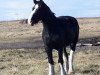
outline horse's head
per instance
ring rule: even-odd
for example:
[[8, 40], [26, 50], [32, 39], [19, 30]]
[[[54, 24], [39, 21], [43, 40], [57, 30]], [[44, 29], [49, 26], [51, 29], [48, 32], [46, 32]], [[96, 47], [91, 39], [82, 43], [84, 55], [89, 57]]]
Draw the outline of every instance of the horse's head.
[[35, 4], [33, 8], [32, 7], [32, 11], [30, 15], [29, 14], [28, 23], [29, 24], [33, 25], [32, 26], [37, 23], [38, 23], [38, 21], [42, 20], [42, 18], [44, 14], [45, 11], [43, 9], [43, 3], [45, 3], [41, 0], [33, 0], [34, 4]]

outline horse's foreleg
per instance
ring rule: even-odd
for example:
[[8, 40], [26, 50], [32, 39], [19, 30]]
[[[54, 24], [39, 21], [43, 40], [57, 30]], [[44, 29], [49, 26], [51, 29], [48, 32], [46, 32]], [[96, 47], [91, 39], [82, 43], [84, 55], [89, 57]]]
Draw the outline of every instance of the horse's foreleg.
[[54, 63], [52, 55], [52, 50], [46, 50], [48, 58], [49, 68], [49, 75], [55, 75], [54, 67]]
[[54, 65], [53, 65], [49, 63], [49, 75], [55, 75], [54, 69]]
[[58, 53], [59, 58], [58, 61], [60, 65], [61, 73], [61, 75], [66, 75], [66, 73], [64, 69], [63, 62], [63, 50], [59, 50]]

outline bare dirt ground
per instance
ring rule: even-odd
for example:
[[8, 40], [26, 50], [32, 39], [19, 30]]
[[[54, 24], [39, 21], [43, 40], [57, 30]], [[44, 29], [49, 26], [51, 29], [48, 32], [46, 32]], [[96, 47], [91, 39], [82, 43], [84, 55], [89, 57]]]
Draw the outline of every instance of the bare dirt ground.
[[[40, 23], [37, 25], [36, 25], [33, 27], [29, 25], [20, 23], [20, 21], [11, 21], [9, 22], [0, 22], [0, 75], [48, 75], [48, 67], [46, 54], [43, 47], [43, 43], [41, 38], [42, 24]], [[75, 54], [74, 65], [75, 71], [75, 75], [100, 75], [100, 46], [81, 46], [83, 47], [78, 46], [76, 51]], [[100, 18], [78, 18], [78, 20], [80, 27], [80, 35], [78, 44], [79, 43], [95, 43], [100, 42]], [[60, 71], [59, 65], [57, 63], [57, 53], [54, 49], [54, 55], [55, 65], [56, 75], [60, 75], [59, 71]], [[68, 50], [69, 52], [69, 47]]]

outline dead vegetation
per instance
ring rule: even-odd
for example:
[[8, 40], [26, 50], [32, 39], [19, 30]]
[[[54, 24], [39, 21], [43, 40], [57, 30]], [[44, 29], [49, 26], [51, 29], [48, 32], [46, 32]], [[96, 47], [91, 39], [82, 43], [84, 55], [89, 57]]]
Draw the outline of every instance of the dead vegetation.
[[[41, 37], [42, 25], [40, 22], [39, 25], [36, 25], [33, 27], [26, 24], [24, 24], [18, 23], [21, 21], [12, 21], [10, 22], [0, 22], [0, 75], [47, 75], [48, 73], [48, 67], [46, 54], [44, 50], [42, 41]], [[75, 71], [75, 75], [100, 75], [100, 46], [84, 46], [82, 47], [77, 47], [77, 49], [75, 53], [74, 65]], [[87, 42], [89, 43], [100, 42], [100, 18], [80, 18], [82, 19], [78, 19], [78, 20], [80, 27], [80, 41], [78, 42]], [[54, 57], [55, 63], [56, 75], [59, 75], [59, 70], [60, 70], [57, 60], [57, 55], [58, 55], [56, 51], [54, 49]]]
[[[8, 49], [6, 50], [0, 50], [0, 74], [3, 75], [47, 75], [48, 73], [48, 66], [45, 52], [43, 51], [45, 50], [39, 49]], [[100, 51], [98, 50], [88, 50], [82, 51], [82, 49], [80, 48], [81, 50], [77, 50], [75, 54], [74, 65], [75, 71], [75, 75], [99, 75], [100, 73]], [[57, 53], [58, 52], [54, 51], [54, 55], [55, 65], [56, 75], [59, 75], [59, 70], [60, 70], [57, 60]]]

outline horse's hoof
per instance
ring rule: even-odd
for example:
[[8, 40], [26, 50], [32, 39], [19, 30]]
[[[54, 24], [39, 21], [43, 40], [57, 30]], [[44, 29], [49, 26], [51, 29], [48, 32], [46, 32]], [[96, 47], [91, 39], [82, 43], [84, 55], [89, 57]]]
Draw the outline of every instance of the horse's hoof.
[[68, 75], [75, 75], [75, 72], [68, 72]]

